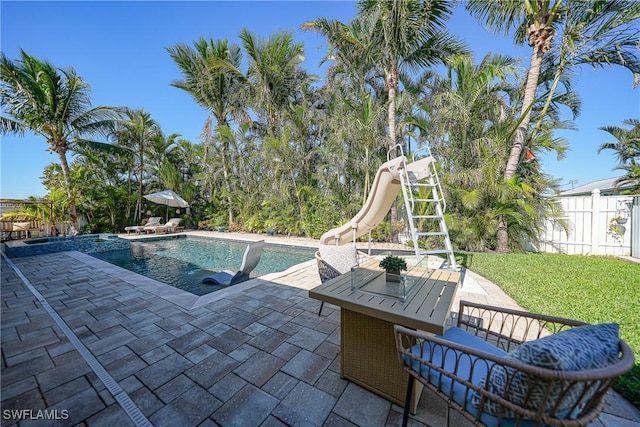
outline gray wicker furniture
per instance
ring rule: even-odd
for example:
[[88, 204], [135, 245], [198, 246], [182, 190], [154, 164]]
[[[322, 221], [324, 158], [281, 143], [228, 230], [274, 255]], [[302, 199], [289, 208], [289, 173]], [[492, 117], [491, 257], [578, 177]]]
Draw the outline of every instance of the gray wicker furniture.
[[[322, 284], [337, 277], [350, 271], [351, 267], [358, 265], [358, 254], [355, 246], [351, 245], [338, 246], [334, 245], [321, 245], [318, 251], [316, 251], [315, 256], [317, 263], [319, 276]], [[320, 317], [324, 304], [324, 300], [321, 304], [318, 314]]]
[[[605, 395], [618, 377], [631, 369], [634, 364], [633, 354], [629, 346], [618, 337], [616, 324], [590, 325], [578, 321], [461, 301], [456, 326], [449, 329], [441, 336], [434, 336], [398, 325], [393, 326], [399, 363], [409, 375], [402, 426], [407, 425], [409, 405], [415, 379], [447, 401], [448, 405], [476, 424], [491, 426], [534, 426], [543, 425], [566, 426], [583, 426], [594, 420], [603, 408]], [[557, 361], [578, 367], [555, 369]]]

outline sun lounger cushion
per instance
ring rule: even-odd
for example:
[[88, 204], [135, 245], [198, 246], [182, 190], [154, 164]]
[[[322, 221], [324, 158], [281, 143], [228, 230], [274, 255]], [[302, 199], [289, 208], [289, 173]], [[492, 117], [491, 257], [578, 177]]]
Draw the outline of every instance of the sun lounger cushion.
[[[619, 354], [619, 325], [614, 323], [580, 326], [532, 341], [524, 343], [506, 356], [536, 367], [565, 371], [580, 371], [606, 367], [617, 362]], [[556, 398], [546, 399], [544, 385], [539, 383], [533, 384], [524, 372], [517, 372], [509, 367], [491, 370], [488, 388], [490, 392], [503, 396], [515, 404], [537, 410], [543, 402], [555, 402]], [[556, 409], [560, 413], [571, 409], [584, 392], [583, 387], [574, 387], [568, 391], [568, 397], [562, 400], [562, 406]], [[501, 409], [496, 402], [485, 402], [484, 411], [496, 416]], [[558, 382], [551, 392], [554, 397], [566, 391], [563, 382]], [[481, 396], [474, 394], [473, 401], [478, 406]], [[507, 378], [513, 378], [511, 384], [507, 384]], [[545, 411], [551, 411], [555, 408], [549, 407]], [[507, 412], [506, 416], [514, 415]]]
[[29, 229], [30, 223], [28, 222], [14, 222], [13, 225], [13, 231], [28, 231]]
[[144, 229], [147, 233], [153, 232], [157, 233], [164, 232], [174, 232], [178, 228], [183, 229], [185, 227], [178, 227], [182, 219], [180, 218], [171, 218], [168, 222], [163, 225], [157, 224], [149, 226], [145, 226]]
[[145, 227], [151, 226], [155, 226], [160, 225], [160, 223], [161, 217], [150, 217], [147, 222], [143, 225], [134, 225], [125, 227], [125, 231], [129, 233], [133, 231], [134, 232], [139, 232], [143, 231]]

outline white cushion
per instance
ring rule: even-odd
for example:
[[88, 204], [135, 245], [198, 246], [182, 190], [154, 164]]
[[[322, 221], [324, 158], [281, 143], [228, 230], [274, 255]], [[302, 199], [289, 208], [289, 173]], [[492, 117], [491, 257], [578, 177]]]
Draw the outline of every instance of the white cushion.
[[319, 250], [321, 259], [338, 271], [343, 274], [350, 271], [352, 267], [358, 264], [357, 259], [357, 251], [355, 245], [334, 246], [336, 245], [320, 245]]

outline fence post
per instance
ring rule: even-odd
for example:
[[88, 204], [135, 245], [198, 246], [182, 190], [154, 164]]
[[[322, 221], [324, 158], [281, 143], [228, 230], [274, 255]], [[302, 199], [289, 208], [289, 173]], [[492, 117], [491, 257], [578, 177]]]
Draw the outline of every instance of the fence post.
[[597, 188], [592, 191], [592, 206], [591, 241], [591, 255], [595, 255], [599, 254], [600, 240], [600, 190]]
[[630, 240], [630, 255], [636, 258], [640, 258], [640, 195], [636, 196], [633, 196], [630, 217], [630, 229], [631, 233]]

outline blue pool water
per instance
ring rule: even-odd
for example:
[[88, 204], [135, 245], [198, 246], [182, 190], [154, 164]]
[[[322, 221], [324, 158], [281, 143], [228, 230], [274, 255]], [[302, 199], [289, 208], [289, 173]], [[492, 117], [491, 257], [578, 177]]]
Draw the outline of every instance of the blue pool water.
[[[131, 241], [130, 249], [91, 254], [95, 257], [159, 281], [198, 295], [204, 295], [219, 289], [219, 286], [200, 283], [203, 278], [225, 269], [235, 271], [240, 267], [247, 243], [220, 239], [181, 236], [180, 238], [150, 239]], [[292, 266], [313, 259], [315, 249], [280, 245], [265, 245], [261, 260], [250, 276], [257, 277], [269, 273], [283, 271]]]

